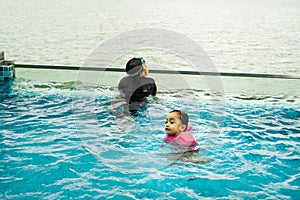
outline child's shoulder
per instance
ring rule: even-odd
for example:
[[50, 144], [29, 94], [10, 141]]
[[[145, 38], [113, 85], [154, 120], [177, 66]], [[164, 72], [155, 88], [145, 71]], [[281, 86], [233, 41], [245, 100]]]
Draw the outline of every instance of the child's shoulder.
[[181, 133], [176, 137], [177, 140], [186, 141], [191, 141], [195, 140], [193, 135], [192, 135], [191, 131], [185, 131]]
[[153, 78], [149, 77], [143, 77], [142, 80], [144, 80], [150, 83], [155, 83], [155, 80]]
[[190, 124], [185, 131], [179, 134], [176, 138], [176, 142], [181, 145], [185, 146], [189, 145], [187, 146], [194, 146], [198, 145], [198, 143], [194, 137], [191, 131], [192, 127]]

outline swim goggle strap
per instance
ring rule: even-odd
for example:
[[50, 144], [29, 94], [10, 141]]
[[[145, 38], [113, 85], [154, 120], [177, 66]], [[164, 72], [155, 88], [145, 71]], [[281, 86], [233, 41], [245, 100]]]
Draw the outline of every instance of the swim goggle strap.
[[141, 62], [141, 66], [139, 70], [135, 73], [134, 73], [129, 76], [135, 76], [141, 73], [142, 70], [144, 65], [145, 65], [145, 61], [146, 62], [143, 58], [143, 57], [140, 58]]

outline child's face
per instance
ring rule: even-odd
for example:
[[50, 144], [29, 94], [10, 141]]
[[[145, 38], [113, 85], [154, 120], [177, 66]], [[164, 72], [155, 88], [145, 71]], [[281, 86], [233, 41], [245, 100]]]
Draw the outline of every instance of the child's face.
[[181, 123], [180, 115], [178, 113], [174, 112], [170, 113], [169, 113], [166, 119], [165, 130], [166, 134], [170, 135], [174, 135], [175, 136], [182, 132], [185, 128], [186, 126]]

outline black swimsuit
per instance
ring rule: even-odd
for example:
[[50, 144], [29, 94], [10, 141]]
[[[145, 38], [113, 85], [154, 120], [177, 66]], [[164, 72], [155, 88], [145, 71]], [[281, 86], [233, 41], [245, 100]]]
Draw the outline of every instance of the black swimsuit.
[[146, 96], [147, 97], [151, 95], [155, 96], [157, 91], [157, 88], [155, 82], [152, 78], [144, 77], [131, 76], [127, 76], [127, 77], [122, 78], [120, 82], [119, 83], [118, 89], [125, 99], [129, 107], [129, 111], [133, 114], [141, 107], [145, 105], [147, 102]]

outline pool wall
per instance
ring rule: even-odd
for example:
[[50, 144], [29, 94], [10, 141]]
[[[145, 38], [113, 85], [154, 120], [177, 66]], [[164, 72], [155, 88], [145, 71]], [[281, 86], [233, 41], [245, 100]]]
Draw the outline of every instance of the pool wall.
[[14, 67], [12, 62], [5, 61], [1, 61], [0, 66], [0, 81], [9, 81], [13, 80], [14, 74]]
[[[222, 76], [220, 73], [220, 76], [214, 76], [215, 78], [219, 79], [217, 84], [221, 84], [221, 90], [226, 94], [235, 94], [258, 95], [265, 95], [276, 96], [280, 95], [285, 96], [293, 96], [300, 97], [300, 78], [274, 78], [234, 76]], [[50, 69], [18, 68], [16, 66], [16, 78], [39, 81], [52, 82], [80, 82], [88, 84], [92, 86], [108, 86], [117, 87], [119, 81], [123, 76], [127, 76], [125, 72], [100, 71], [84, 70], [54, 70]], [[214, 82], [208, 83], [208, 78], [212, 78], [213, 76], [205, 75], [191, 75], [183, 74], [151, 73], [151, 70], [148, 76], [155, 79], [158, 89], [193, 89], [207, 91], [209, 92], [209, 84], [214, 84]]]

